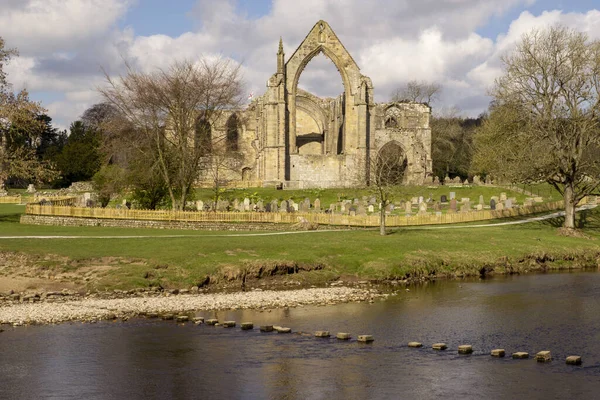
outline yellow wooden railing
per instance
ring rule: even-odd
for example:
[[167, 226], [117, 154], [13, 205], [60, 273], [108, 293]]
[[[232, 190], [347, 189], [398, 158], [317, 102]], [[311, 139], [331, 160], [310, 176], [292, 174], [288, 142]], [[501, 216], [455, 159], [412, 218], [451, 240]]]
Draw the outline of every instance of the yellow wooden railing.
[[[358, 216], [318, 213], [270, 213], [248, 212], [212, 212], [128, 209], [74, 207], [54, 202], [52, 206], [33, 203], [27, 204], [25, 213], [30, 215], [106, 219], [145, 220], [164, 221], [199, 222], [256, 223], [293, 224], [303, 220], [321, 225], [332, 225], [362, 227], [372, 227], [379, 226], [379, 214]], [[563, 201], [553, 202], [502, 210], [488, 210], [437, 214], [433, 213], [412, 216], [390, 215], [386, 217], [386, 225], [391, 227], [396, 226], [450, 224], [494, 219], [521, 216], [555, 210], [563, 208]]]
[[22, 199], [20, 195], [16, 196], [0, 196], [0, 204], [21, 204], [21, 201]]

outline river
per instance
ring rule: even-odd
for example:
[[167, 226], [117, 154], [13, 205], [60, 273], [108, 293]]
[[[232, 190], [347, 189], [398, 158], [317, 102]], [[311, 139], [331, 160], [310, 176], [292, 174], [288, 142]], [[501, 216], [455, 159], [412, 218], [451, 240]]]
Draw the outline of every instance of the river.
[[[216, 313], [220, 320], [252, 321], [256, 325], [253, 331], [143, 319], [92, 324], [70, 324], [8, 328], [0, 336], [0, 399], [344, 399], [436, 399], [597, 398], [600, 388], [600, 272], [579, 272], [500, 277], [479, 281], [441, 281], [403, 291], [382, 302], [264, 311], [229, 311]], [[375, 343], [365, 344], [291, 334], [261, 333], [257, 328], [265, 323], [291, 327], [294, 332], [324, 330], [350, 333], [375, 335]], [[550, 350], [554, 359], [551, 363], [537, 363], [533, 357], [540, 350]], [[583, 366], [565, 365], [567, 355], [583, 356]], [[472, 344], [473, 355], [458, 355], [456, 349], [460, 344]], [[510, 354], [516, 351], [528, 351], [532, 358], [525, 360], [512, 360]], [[507, 358], [492, 358], [488, 353], [495, 348], [506, 348]], [[446, 342], [449, 350], [432, 351], [431, 343]], [[419, 341], [425, 345], [422, 349], [407, 348], [408, 341]], [[199, 312], [200, 316], [211, 317], [215, 314]]]

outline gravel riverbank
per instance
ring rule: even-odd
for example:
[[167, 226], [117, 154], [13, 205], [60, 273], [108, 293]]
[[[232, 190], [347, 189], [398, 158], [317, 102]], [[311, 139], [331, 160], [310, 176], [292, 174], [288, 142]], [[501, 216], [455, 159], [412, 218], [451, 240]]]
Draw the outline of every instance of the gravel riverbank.
[[206, 294], [180, 294], [167, 292], [161, 293], [146, 292], [133, 294], [123, 298], [101, 298], [90, 296], [73, 299], [69, 296], [64, 296], [62, 292], [50, 293], [43, 297], [21, 297], [17, 294], [5, 296], [5, 301], [0, 302], [0, 324], [10, 324], [14, 326], [33, 324], [51, 324], [72, 321], [95, 322], [93, 321], [119, 318], [126, 319], [137, 316], [163, 317], [167, 314], [188, 314], [198, 311], [207, 311], [237, 309], [268, 309], [309, 305], [329, 305], [348, 302], [371, 301], [376, 298], [386, 296], [376, 290], [363, 288], [331, 287], [281, 291], [259, 290], [245, 292]]

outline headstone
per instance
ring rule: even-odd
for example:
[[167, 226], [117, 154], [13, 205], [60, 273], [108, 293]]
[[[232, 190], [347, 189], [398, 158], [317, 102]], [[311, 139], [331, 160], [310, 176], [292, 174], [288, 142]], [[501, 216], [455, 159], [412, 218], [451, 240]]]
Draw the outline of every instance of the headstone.
[[500, 211], [504, 210], [504, 204], [500, 202], [500, 204], [499, 202], [496, 206], [496, 210]]
[[271, 203], [267, 203], [265, 207], [265, 212], [270, 213], [271, 211]]
[[356, 211], [354, 209], [350, 209], [349, 215], [352, 216], [356, 216]]
[[481, 195], [479, 196], [479, 200], [478, 204], [483, 205], [484, 203], [484, 199], [483, 195]]
[[508, 209], [512, 209], [513, 205], [513, 203], [512, 199], [507, 199], [505, 202], [505, 208]]
[[260, 212], [264, 212], [265, 211], [265, 207], [263, 201], [261, 200], [257, 202], [256, 207], [256, 211]]
[[500, 201], [506, 201], [507, 199], [507, 194], [504, 192], [503, 191], [500, 195]]
[[491, 176], [487, 175], [485, 179], [485, 184], [487, 185], [491, 185], [492, 183]]
[[457, 210], [457, 200], [454, 198], [453, 197], [450, 201], [450, 211], [452, 212], [456, 212]]
[[272, 200], [270, 204], [271, 206], [271, 212], [278, 212], [278, 208], [279, 209], [277, 200]]
[[452, 200], [456, 198], [456, 193], [454, 192], [450, 192], [450, 200]]
[[448, 201], [447, 197], [446, 195], [442, 195], [440, 199], [440, 202], [445, 203]]
[[473, 184], [476, 185], [480, 185], [481, 183], [481, 179], [479, 175], [475, 175], [473, 178]]
[[440, 185], [440, 181], [438, 176], [435, 176], [434, 180], [433, 181], [434, 186], [438, 186]]
[[288, 212], [288, 202], [286, 200], [282, 200], [279, 207], [279, 212], [285, 213], [283, 212]]
[[496, 201], [493, 197], [490, 201], [490, 209], [492, 210], [496, 210]]
[[248, 198], [244, 198], [243, 203], [244, 207], [244, 211], [249, 211], [250, 209], [250, 199]]
[[427, 203], [425, 202], [421, 202], [419, 206], [419, 214], [421, 214], [422, 215], [427, 213]]
[[27, 189], [27, 193], [36, 193], [36, 189], [34, 185], [35, 184], [29, 184]]
[[420, 204], [424, 202], [424, 200], [423, 196], [419, 196], [418, 199], [418, 203]]
[[306, 202], [305, 201], [301, 201], [299, 204], [299, 211], [304, 213], [307, 212], [308, 212], [308, 210], [306, 206]]
[[196, 200], [196, 207], [197, 211], [203, 211], [204, 209], [204, 202], [202, 200], [198, 200], [197, 202]]
[[321, 206], [320, 202], [321, 203], [319, 198], [317, 198], [314, 202], [314, 209], [316, 212], [320, 212], [321, 210]]
[[367, 208], [367, 209], [369, 213], [373, 213], [374, 211], [374, 206], [371, 204], [369, 204]]
[[468, 179], [465, 179], [463, 183], [463, 185], [464, 185], [468, 186], [469, 184], [469, 183]]
[[236, 197], [233, 202], [233, 206], [234, 210], [241, 211], [243, 211], [243, 207], [241, 210], [240, 207], [240, 203], [238, 199]]
[[477, 204], [476, 207], [477, 211], [482, 211], [483, 209], [483, 205], [481, 204]]
[[434, 211], [436, 211], [436, 212], [441, 210], [441, 205], [438, 201], [434, 202], [433, 207]]
[[463, 203], [462, 202], [461, 208], [461, 212], [467, 212], [471, 211], [471, 208], [470, 203], [471, 202], [467, 201]]
[[497, 196], [493, 196], [492, 195], [491, 200], [494, 200], [496, 204], [499, 202], [499, 197]]
[[297, 212], [299, 209], [299, 205], [297, 203], [293, 202], [292, 203], [292, 207], [293, 211]]
[[417, 197], [412, 197], [411, 202], [414, 206], [415, 205], [419, 204], [419, 198]]
[[358, 198], [354, 198], [353, 202], [351, 203], [355, 205], [359, 204], [359, 200]]
[[450, 183], [451, 183], [451, 181], [448, 175], [446, 175], [444, 179], [444, 184], [446, 184], [446, 185]]
[[412, 206], [411, 202], [406, 202], [405, 205], [405, 212], [408, 216], [409, 215], [412, 213]]
[[463, 203], [470, 202], [470, 198], [461, 198], [461, 203]]

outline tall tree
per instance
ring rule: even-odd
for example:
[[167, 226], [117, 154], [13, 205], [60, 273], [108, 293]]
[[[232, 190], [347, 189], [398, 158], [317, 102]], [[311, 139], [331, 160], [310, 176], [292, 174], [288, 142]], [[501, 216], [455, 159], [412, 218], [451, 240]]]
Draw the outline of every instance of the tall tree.
[[544, 30], [534, 30], [524, 35], [513, 52], [502, 57], [505, 72], [495, 83], [492, 93], [494, 100], [489, 116], [476, 136], [475, 168], [482, 172], [489, 172], [496, 176], [515, 182], [547, 181], [563, 195], [565, 204], [565, 217], [564, 228], [575, 228], [575, 206], [584, 197], [600, 186], [600, 76], [600, 41], [590, 41], [585, 34], [561, 26], [555, 26]]
[[184, 61], [175, 63], [168, 69], [149, 73], [139, 72], [128, 66], [127, 74], [116, 79], [106, 76], [108, 86], [100, 90], [107, 102], [116, 107], [119, 111], [137, 131], [151, 141], [155, 159], [170, 196], [173, 209], [183, 209], [192, 187], [206, 159], [203, 147], [195, 144], [197, 118], [200, 114], [209, 124], [214, 125], [224, 112], [239, 107], [242, 97], [242, 85], [239, 66], [235, 66], [229, 60], [223, 59], [212, 60], [202, 59], [197, 62]]
[[89, 128], [81, 121], [74, 121], [70, 127], [70, 134], [60, 156], [57, 159], [58, 167], [62, 173], [64, 183], [69, 184], [73, 182], [90, 180], [101, 167], [101, 160], [99, 150], [100, 142], [99, 131], [90, 126]]
[[9, 177], [20, 180], [32, 182], [40, 182], [52, 180], [58, 175], [50, 162], [38, 159], [36, 152], [36, 148], [39, 143], [40, 137], [44, 129], [44, 121], [38, 117], [46, 112], [39, 103], [30, 101], [28, 93], [25, 89], [15, 93], [8, 81], [4, 66], [9, 62], [11, 58], [18, 55], [17, 49], [6, 49], [4, 40], [0, 37], [0, 188], [4, 185]]

